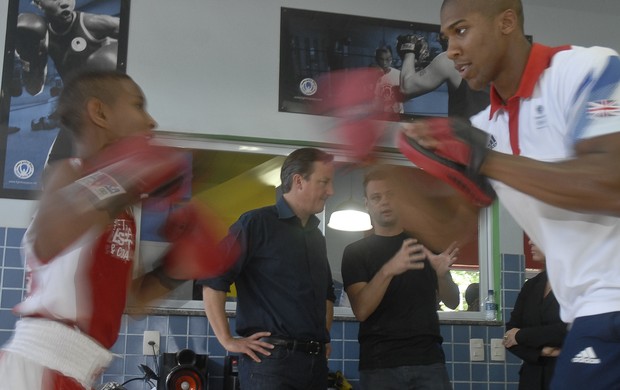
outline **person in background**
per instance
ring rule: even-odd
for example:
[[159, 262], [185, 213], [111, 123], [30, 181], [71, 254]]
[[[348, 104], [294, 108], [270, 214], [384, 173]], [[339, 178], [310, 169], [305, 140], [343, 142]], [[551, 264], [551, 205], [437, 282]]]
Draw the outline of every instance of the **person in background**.
[[[48, 74], [48, 57], [52, 59], [55, 68], [62, 83], [51, 88], [50, 95], [54, 98], [62, 89], [62, 85], [73, 73], [86, 70], [117, 70], [118, 42], [120, 22], [118, 17], [109, 15], [88, 13], [75, 10], [75, 0], [58, 1], [54, 0], [33, 0], [34, 5], [43, 12], [43, 16], [33, 13], [22, 13], [18, 15], [16, 45], [16, 54], [21, 63], [20, 82], [28, 94], [35, 96], [43, 91]], [[71, 143], [71, 134], [61, 128], [49, 154], [49, 162], [73, 156], [74, 147]], [[48, 116], [32, 120], [32, 130], [53, 129], [58, 127], [57, 117], [52, 113]]]
[[[462, 172], [490, 183], [499, 200], [525, 232], [545, 252], [547, 273], [560, 307], [561, 318], [570, 328], [557, 361], [551, 387], [556, 390], [617, 388], [620, 381], [620, 264], [620, 158], [620, 116], [616, 115], [620, 107], [620, 56], [610, 48], [566, 45], [551, 47], [529, 41], [524, 32], [524, 10], [520, 0], [444, 0], [440, 10], [441, 32], [448, 40], [448, 56], [470, 88], [480, 90], [491, 84], [491, 105], [471, 118], [471, 127], [452, 118], [403, 125], [407, 143], [414, 142], [436, 161], [438, 157], [466, 168]], [[447, 180], [460, 174], [458, 165], [451, 175], [442, 176]], [[478, 187], [459, 180], [469, 190]]]
[[367, 173], [364, 179], [365, 199], [366, 207], [373, 221], [374, 233], [347, 246], [344, 251], [342, 265], [343, 282], [355, 316], [360, 322], [358, 339], [360, 344], [360, 384], [364, 390], [393, 389], [452, 389], [446, 368], [437, 312], [438, 302], [443, 301], [446, 306], [455, 309], [459, 303], [460, 293], [451, 276], [450, 267], [457, 259], [458, 249], [454, 243], [437, 256], [404, 231], [400, 223], [396, 190], [388, 172], [378, 168]]
[[[0, 389], [57, 390], [90, 389], [97, 378], [112, 361], [113, 355], [109, 350], [116, 341], [126, 303], [129, 298], [137, 304], [143, 304], [163, 295], [186, 280], [211, 275], [203, 272], [191, 274], [188, 270], [207, 266], [201, 256], [174, 256], [183, 234], [177, 234], [179, 241], [173, 242], [169, 251], [154, 270], [132, 281], [133, 263], [136, 245], [136, 225], [131, 207], [150, 197], [158, 197], [165, 202], [176, 202], [180, 181], [187, 172], [185, 156], [169, 148], [157, 145], [150, 141], [156, 123], [146, 110], [146, 100], [139, 86], [127, 75], [114, 72], [80, 73], [67, 83], [58, 100], [57, 108], [60, 120], [75, 138], [77, 157], [59, 161], [47, 173], [38, 209], [23, 238], [27, 297], [13, 309], [20, 317], [13, 336], [0, 351]], [[203, 244], [206, 238], [204, 232], [191, 229], [201, 237], [190, 245], [198, 245], [197, 253], [212, 252], [217, 263], [220, 257], [214, 248]]]
[[[328, 373], [327, 360], [335, 295], [324, 235], [318, 228], [319, 220], [315, 215], [323, 210], [327, 199], [333, 194], [334, 163], [333, 156], [315, 148], [302, 148], [292, 152], [285, 160], [281, 169], [281, 190], [274, 205], [245, 212], [230, 228], [228, 236], [222, 241], [222, 246], [238, 245], [240, 252], [232, 269], [220, 277], [196, 281], [203, 286], [204, 309], [209, 322], [218, 340], [227, 351], [241, 354], [239, 362], [239, 379], [241, 388], [250, 390], [297, 389], [326, 389]], [[236, 333], [241, 337], [233, 337], [227, 319], [225, 309], [226, 293], [234, 281], [237, 290]]]
[[464, 295], [465, 296], [465, 300], [467, 304], [467, 311], [480, 311], [479, 287], [479, 283], [471, 283], [467, 288]]
[[399, 87], [400, 81], [400, 71], [392, 66], [393, 60], [393, 55], [390, 47], [384, 46], [376, 49], [375, 54], [375, 60], [376, 64], [382, 72], [376, 82], [375, 89], [376, 104], [378, 105], [378, 109], [391, 113], [403, 113], [404, 109], [401, 95]]
[[[422, 38], [418, 38], [414, 35], [399, 36], [398, 47], [398, 52], [402, 60], [402, 64], [400, 72], [400, 92], [409, 99], [425, 94], [434, 90], [444, 83], [447, 83], [448, 93], [448, 115], [460, 117], [466, 119], [481, 111], [489, 105], [489, 88], [480, 91], [472, 90], [457, 70], [454, 63], [448, 56], [446, 52], [447, 46], [445, 40], [441, 39], [439, 41], [444, 51], [437, 55], [428, 63], [428, 51], [419, 48], [426, 45]], [[425, 66], [421, 68], [420, 64], [424, 62]]]
[[532, 259], [543, 264], [543, 269], [539, 274], [525, 282], [518, 296], [509, 320], [506, 324], [506, 331], [503, 342], [504, 346], [511, 352], [523, 360], [519, 375], [519, 390], [548, 390], [555, 366], [556, 361], [567, 333], [567, 325], [561, 321], [559, 312], [560, 308], [551, 288], [544, 265], [545, 257], [541, 250], [530, 240]]

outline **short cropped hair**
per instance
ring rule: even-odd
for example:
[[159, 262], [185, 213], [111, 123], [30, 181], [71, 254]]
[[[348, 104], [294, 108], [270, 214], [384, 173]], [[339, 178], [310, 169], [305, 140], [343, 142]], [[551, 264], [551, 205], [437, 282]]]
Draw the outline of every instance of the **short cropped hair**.
[[365, 173], [363, 181], [363, 186], [364, 194], [366, 197], [367, 186], [369, 182], [374, 181], [388, 180], [392, 180], [392, 176], [388, 168], [383, 166], [379, 166], [372, 169]]
[[118, 95], [118, 84], [122, 81], [129, 81], [133, 82], [132, 78], [126, 74], [115, 71], [84, 71], [76, 74], [72, 77], [64, 84], [63, 89], [58, 99], [55, 114], [63, 127], [70, 131], [74, 137], [80, 137], [86, 111], [86, 105], [89, 100], [94, 98], [98, 99], [107, 104], [113, 104]]
[[287, 193], [292, 189], [292, 179], [295, 174], [300, 174], [303, 178], [307, 180], [314, 170], [314, 163], [319, 162], [328, 163], [333, 161], [333, 155], [330, 154], [315, 148], [301, 148], [292, 152], [285, 160], [281, 169], [280, 175], [282, 186], [282, 192]]
[[466, 1], [472, 10], [476, 10], [490, 17], [494, 17], [507, 10], [510, 9], [514, 10], [517, 16], [519, 25], [522, 31], [524, 30], [524, 14], [521, 0], [444, 0], [441, 7], [442, 10], [446, 6], [457, 1]]
[[375, 50], [375, 60], [379, 60], [381, 54], [388, 54], [393, 55], [391, 47], [387, 46], [381, 46]]

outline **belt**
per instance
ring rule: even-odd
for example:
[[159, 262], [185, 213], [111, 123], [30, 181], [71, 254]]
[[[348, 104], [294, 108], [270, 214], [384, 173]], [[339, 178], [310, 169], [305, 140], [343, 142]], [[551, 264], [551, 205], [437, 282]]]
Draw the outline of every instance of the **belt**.
[[284, 347], [292, 351], [298, 351], [313, 355], [325, 354], [325, 343], [316, 341], [302, 341], [291, 339], [276, 337], [264, 337], [259, 340], [277, 346]]

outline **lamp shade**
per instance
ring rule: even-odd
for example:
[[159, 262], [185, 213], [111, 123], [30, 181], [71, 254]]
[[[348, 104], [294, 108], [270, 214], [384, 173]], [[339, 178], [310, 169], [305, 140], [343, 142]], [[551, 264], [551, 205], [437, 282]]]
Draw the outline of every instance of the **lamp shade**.
[[339, 205], [331, 215], [327, 226], [335, 230], [350, 231], [363, 231], [370, 230], [372, 227], [370, 217], [366, 211], [358, 204], [351, 199]]

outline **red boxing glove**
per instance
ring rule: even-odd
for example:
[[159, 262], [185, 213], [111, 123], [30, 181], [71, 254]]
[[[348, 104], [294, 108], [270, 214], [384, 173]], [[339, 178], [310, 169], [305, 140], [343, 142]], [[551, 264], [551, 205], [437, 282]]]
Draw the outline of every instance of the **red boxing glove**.
[[170, 279], [187, 280], [203, 279], [218, 276], [227, 271], [235, 262], [239, 252], [237, 246], [230, 248], [222, 248], [217, 234], [220, 223], [218, 218], [204, 206], [193, 201], [171, 212], [162, 229], [161, 234], [172, 244], [163, 261], [163, 271]]
[[319, 102], [315, 104], [314, 109], [316, 114], [333, 116], [339, 118], [337, 124], [334, 129], [337, 137], [355, 160], [364, 162], [371, 160], [375, 146], [385, 132], [386, 125], [383, 121], [395, 120], [399, 119], [399, 114], [391, 112], [384, 112], [382, 102], [378, 100], [375, 91], [377, 81], [383, 73], [380, 69], [368, 68], [342, 70], [328, 73], [319, 80]]
[[97, 208], [112, 211], [118, 210], [148, 197], [161, 197], [166, 198], [173, 202], [179, 200], [183, 194], [181, 190], [183, 181], [189, 174], [188, 161], [183, 153], [172, 148], [151, 144], [149, 136], [139, 135], [120, 139], [106, 147], [98, 154], [89, 160], [85, 161], [85, 170], [90, 173], [75, 182], [87, 190], [92, 202]]

